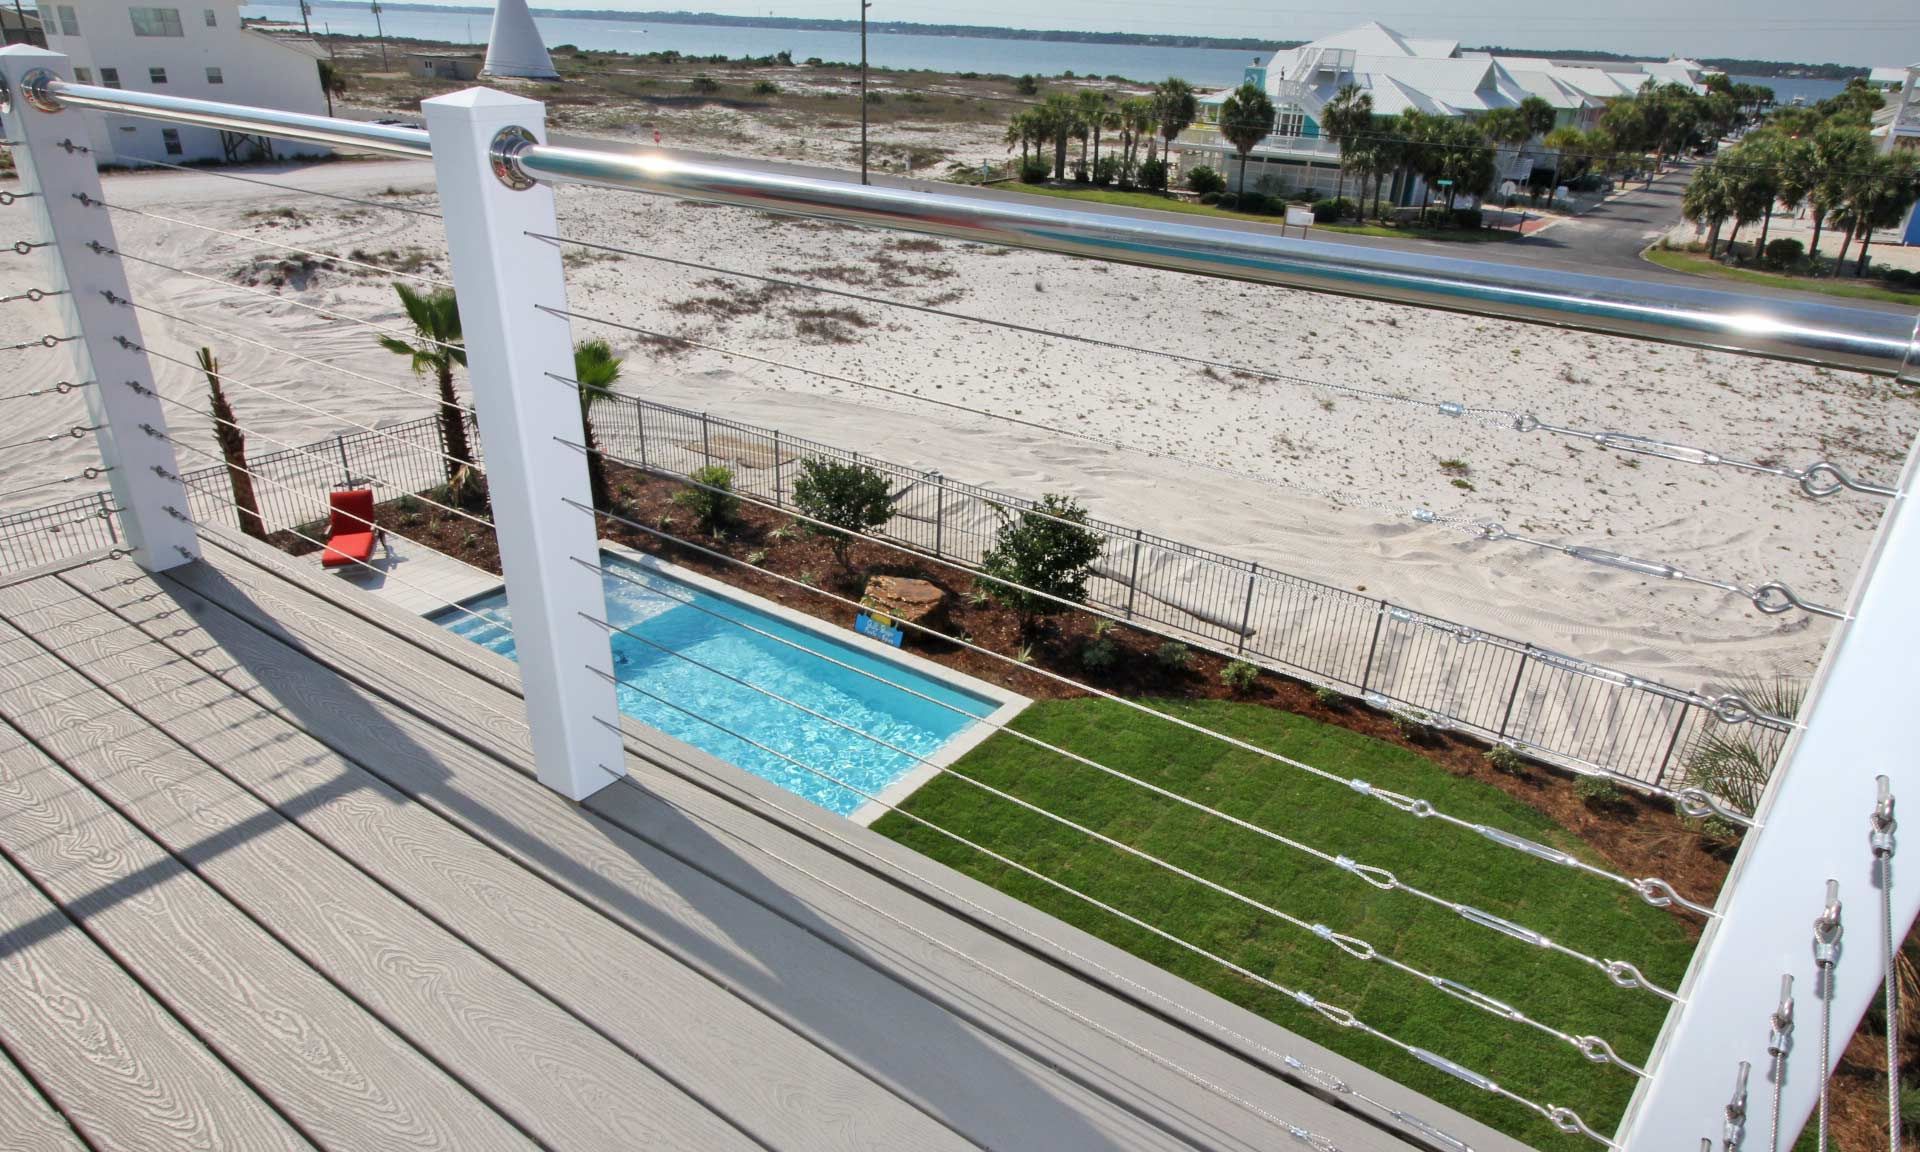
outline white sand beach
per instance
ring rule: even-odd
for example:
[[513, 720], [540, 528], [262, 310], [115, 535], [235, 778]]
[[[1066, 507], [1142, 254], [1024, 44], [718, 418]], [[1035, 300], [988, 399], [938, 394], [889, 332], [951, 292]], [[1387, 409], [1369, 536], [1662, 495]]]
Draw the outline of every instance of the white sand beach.
[[[1450, 419], [1420, 409], [989, 326], [761, 286], [633, 257], [568, 260], [571, 308], [795, 366], [789, 369], [694, 349], [659, 356], [630, 334], [576, 322], [575, 336], [604, 335], [630, 354], [623, 390], [752, 422], [1017, 493], [1070, 492], [1100, 516], [1690, 688], [1739, 675], [1809, 675], [1831, 633], [1830, 623], [1800, 614], [1765, 617], [1737, 597], [1629, 574], [1411, 519], [1414, 507], [1626, 553], [1741, 583], [1782, 579], [1808, 600], [1842, 605], [1879, 517], [1882, 501], [1853, 494], [1812, 501], [1783, 479], [1628, 455], [1491, 421]], [[569, 236], [1336, 384], [1533, 413], [1554, 424], [1654, 435], [1746, 459], [1802, 466], [1823, 457], [1862, 477], [1891, 482], [1920, 421], [1915, 404], [1866, 377], [1278, 289], [896, 236], [605, 191], [569, 188], [560, 194], [561, 229]], [[129, 262], [136, 300], [171, 314], [138, 317], [151, 347], [187, 361], [203, 343], [217, 351], [256, 452], [430, 414], [429, 387], [362, 327], [294, 306], [296, 301], [386, 325], [403, 322], [387, 278], [339, 268], [275, 286], [270, 241], [385, 261], [419, 256], [422, 275], [447, 274], [439, 222], [191, 173], [108, 176], [108, 201], [229, 231], [228, 237], [121, 211], [111, 217], [124, 251], [213, 279]], [[430, 169], [418, 163], [336, 163], [266, 178], [431, 210]], [[65, 441], [10, 450], [3, 490], [54, 479], [92, 462], [91, 446]], [[1139, 447], [1127, 452], [827, 380], [807, 368]], [[7, 402], [10, 441], [83, 422], [77, 396]], [[65, 348], [3, 354], [7, 394], [70, 376]], [[5, 343], [60, 329], [55, 300], [0, 310]], [[159, 363], [161, 390], [204, 411], [205, 384], [191, 370]], [[0, 260], [0, 295], [41, 285], [39, 254]], [[24, 203], [0, 209], [0, 238], [24, 236], [33, 225]], [[175, 432], [211, 450], [208, 421], [175, 409]], [[14, 495], [7, 509], [39, 506], [70, 494], [72, 484]], [[385, 383], [385, 387], [274, 352], [281, 348]], [[233, 277], [260, 261], [256, 293], [234, 288]]]

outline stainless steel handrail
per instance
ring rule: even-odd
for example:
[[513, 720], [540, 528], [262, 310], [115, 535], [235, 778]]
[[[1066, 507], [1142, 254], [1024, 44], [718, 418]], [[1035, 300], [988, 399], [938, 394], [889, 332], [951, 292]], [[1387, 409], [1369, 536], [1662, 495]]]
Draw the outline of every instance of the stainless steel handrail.
[[[503, 135], [497, 158], [503, 168], [534, 179], [623, 189], [1120, 262], [1867, 372], [1920, 388], [1920, 318], [1908, 314], [1649, 280], [1641, 280], [1146, 219], [980, 197], [881, 187], [679, 160], [663, 154], [623, 154], [537, 144]], [[159, 120], [264, 133], [277, 137], [411, 157], [431, 155], [425, 131], [83, 85], [42, 76], [22, 94], [42, 108], [70, 104]]]

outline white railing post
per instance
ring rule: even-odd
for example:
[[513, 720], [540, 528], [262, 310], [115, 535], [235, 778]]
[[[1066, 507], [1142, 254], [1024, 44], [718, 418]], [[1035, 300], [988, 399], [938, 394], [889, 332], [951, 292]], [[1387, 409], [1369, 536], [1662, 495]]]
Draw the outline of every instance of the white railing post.
[[70, 80], [67, 56], [23, 44], [0, 48], [0, 76], [6, 88], [4, 127], [7, 138], [18, 142], [12, 150], [23, 193], [29, 193], [39, 237], [4, 237], [5, 242], [45, 240], [53, 244], [38, 250], [48, 271], [47, 289], [65, 291], [52, 299], [65, 329], [52, 335], [80, 337], [62, 346], [73, 351], [73, 382], [92, 382], [82, 390], [107, 481], [118, 509], [127, 546], [141, 567], [155, 572], [198, 559], [199, 547], [178, 465], [136, 312], [125, 304], [131, 296], [108, 209], [101, 206], [102, 190], [82, 110], [47, 111], [27, 99], [26, 88], [37, 71]]
[[[1835, 1063], [1881, 985], [1881, 896], [1868, 838], [1878, 776], [1887, 776], [1901, 814], [1920, 812], [1920, 757], [1914, 719], [1915, 653], [1920, 650], [1920, 509], [1913, 506], [1920, 477], [1920, 444], [1915, 445], [1863, 569], [1849, 611], [1813, 683], [1802, 717], [1804, 728], [1791, 740], [1756, 813], [1759, 827], [1749, 831], [1679, 993], [1687, 1003], [1673, 1010], [1616, 1140], [1624, 1149], [1695, 1149], [1704, 1135], [1717, 1144], [1739, 1061], [1751, 1063], [1752, 1115], [1762, 1115], [1770, 1103], [1769, 1016], [1777, 1006], [1783, 974], [1794, 977], [1795, 1033], [1783, 1086], [1781, 1148], [1790, 1147], [1816, 1102], [1819, 1085], [1831, 1069], [1819, 1067], [1813, 921], [1824, 905], [1828, 880], [1837, 881], [1843, 910], [1841, 951], [1832, 991], [1832, 1059]], [[1904, 865], [1897, 853], [1892, 864], [1894, 930], [1902, 939], [1920, 909], [1920, 861]], [[1913, 836], [1908, 853], [1920, 852], [1920, 836]]]
[[622, 742], [604, 723], [618, 720], [608, 633], [594, 621], [608, 619], [601, 577], [578, 562], [599, 563], [595, 517], [566, 503], [592, 508], [585, 458], [576, 446], [584, 443], [579, 404], [566, 383], [574, 373], [568, 320], [540, 309], [566, 307], [563, 268], [558, 247], [528, 235], [557, 232], [554, 196], [549, 188], [519, 180], [511, 187], [494, 169], [491, 154], [496, 137], [517, 129], [545, 141], [543, 104], [481, 87], [423, 101], [467, 352], [467, 360], [539, 780], [575, 800], [586, 798], [625, 772]]

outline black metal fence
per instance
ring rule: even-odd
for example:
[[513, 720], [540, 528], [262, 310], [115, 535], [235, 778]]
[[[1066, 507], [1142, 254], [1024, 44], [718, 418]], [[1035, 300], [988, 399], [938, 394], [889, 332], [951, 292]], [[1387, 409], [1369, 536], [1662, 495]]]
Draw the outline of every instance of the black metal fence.
[[[1670, 785], [1701, 741], [1715, 735], [1750, 742], [1769, 763], [1778, 758], [1788, 730], [1782, 725], [1750, 721], [1734, 733], [1698, 693], [1683, 691], [1434, 616], [1119, 524], [1091, 521], [1104, 546], [1088, 589], [1091, 604], [1144, 627], [1363, 697], [1378, 705], [1414, 713], [1434, 724], [1513, 744], [1546, 759], [1578, 768], [1600, 768], [1652, 784]], [[602, 449], [655, 470], [682, 476], [710, 462], [730, 468], [738, 491], [785, 506], [801, 459], [814, 457], [863, 463], [887, 476], [894, 487], [894, 516], [881, 530], [887, 538], [961, 565], [978, 566], [1006, 516], [1035, 505], [1035, 501], [956, 481], [851, 451], [696, 411], [623, 397], [595, 408], [595, 431]]]
[[[1788, 730], [1782, 725], [1754, 721], [1733, 732], [1700, 696], [1474, 628], [1119, 524], [1091, 521], [1104, 546], [1088, 589], [1092, 605], [1149, 629], [1413, 714], [1433, 724], [1515, 744], [1542, 758], [1577, 768], [1598, 768], [1656, 785], [1670, 785], [1701, 741], [1716, 735], [1750, 742], [1769, 764], [1778, 758]], [[602, 450], [661, 473], [683, 476], [710, 462], [727, 466], [743, 494], [785, 506], [802, 458], [862, 462], [890, 478], [895, 514], [881, 530], [887, 538], [960, 565], [978, 566], [1004, 519], [1036, 502], [768, 429], [630, 397], [618, 397], [595, 408], [595, 430]], [[382, 501], [434, 488], [446, 480], [440, 421], [431, 416], [370, 432], [362, 431], [249, 458], [268, 531], [312, 523], [326, 517], [328, 493], [342, 487], [372, 486]], [[104, 494], [0, 518], [0, 572], [115, 544], [116, 530]], [[196, 519], [237, 526], [225, 467], [217, 464], [183, 473]]]

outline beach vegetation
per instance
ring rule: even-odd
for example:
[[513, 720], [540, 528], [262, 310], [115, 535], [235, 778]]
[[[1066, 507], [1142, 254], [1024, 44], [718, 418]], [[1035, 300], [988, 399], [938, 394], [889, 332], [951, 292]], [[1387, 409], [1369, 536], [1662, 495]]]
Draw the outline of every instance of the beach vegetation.
[[1243, 696], [1250, 692], [1258, 681], [1260, 670], [1258, 666], [1243, 660], [1232, 660], [1222, 668], [1219, 675], [1222, 682], [1234, 696]]
[[1087, 525], [1087, 512], [1077, 501], [1064, 495], [1046, 494], [1035, 508], [1014, 515], [997, 508], [1002, 519], [994, 543], [982, 557], [981, 571], [992, 579], [989, 590], [993, 599], [1019, 613], [1022, 630], [1029, 633], [1040, 618], [1062, 611], [1061, 601], [1084, 603], [1093, 565], [1101, 554], [1102, 536]]
[[828, 526], [809, 525], [810, 529], [826, 537], [842, 570], [851, 572], [850, 549], [856, 538], [885, 525], [892, 515], [892, 495], [885, 476], [868, 465], [807, 456], [800, 461], [800, 473], [793, 484], [792, 499], [798, 511]]
[[1186, 182], [1189, 189], [1198, 194], [1212, 193], [1216, 195], [1225, 190], [1225, 178], [1215, 169], [1206, 165], [1200, 165], [1188, 170], [1186, 174]]
[[462, 468], [471, 468], [473, 462], [466, 421], [466, 412], [455, 390], [454, 368], [467, 366], [456, 292], [449, 288], [422, 291], [403, 281], [393, 284], [415, 336], [410, 341], [382, 333], [377, 342], [388, 351], [407, 358], [415, 375], [433, 374], [438, 387], [438, 406], [447, 478], [452, 483]]
[[1163, 642], [1156, 648], [1154, 655], [1155, 662], [1168, 671], [1178, 672], [1186, 670], [1192, 661], [1192, 649], [1181, 641], [1169, 639]]
[[591, 503], [598, 510], [610, 510], [612, 506], [606, 462], [598, 446], [593, 417], [594, 409], [613, 400], [612, 386], [621, 378], [623, 362], [606, 340], [596, 338], [577, 343], [574, 348], [574, 376], [582, 423], [582, 441], [588, 473]]
[[735, 522], [739, 514], [740, 500], [733, 492], [734, 475], [731, 469], [718, 464], [709, 464], [693, 470], [688, 476], [693, 485], [675, 495], [673, 502], [693, 515], [697, 527], [710, 535], [719, 535]]

